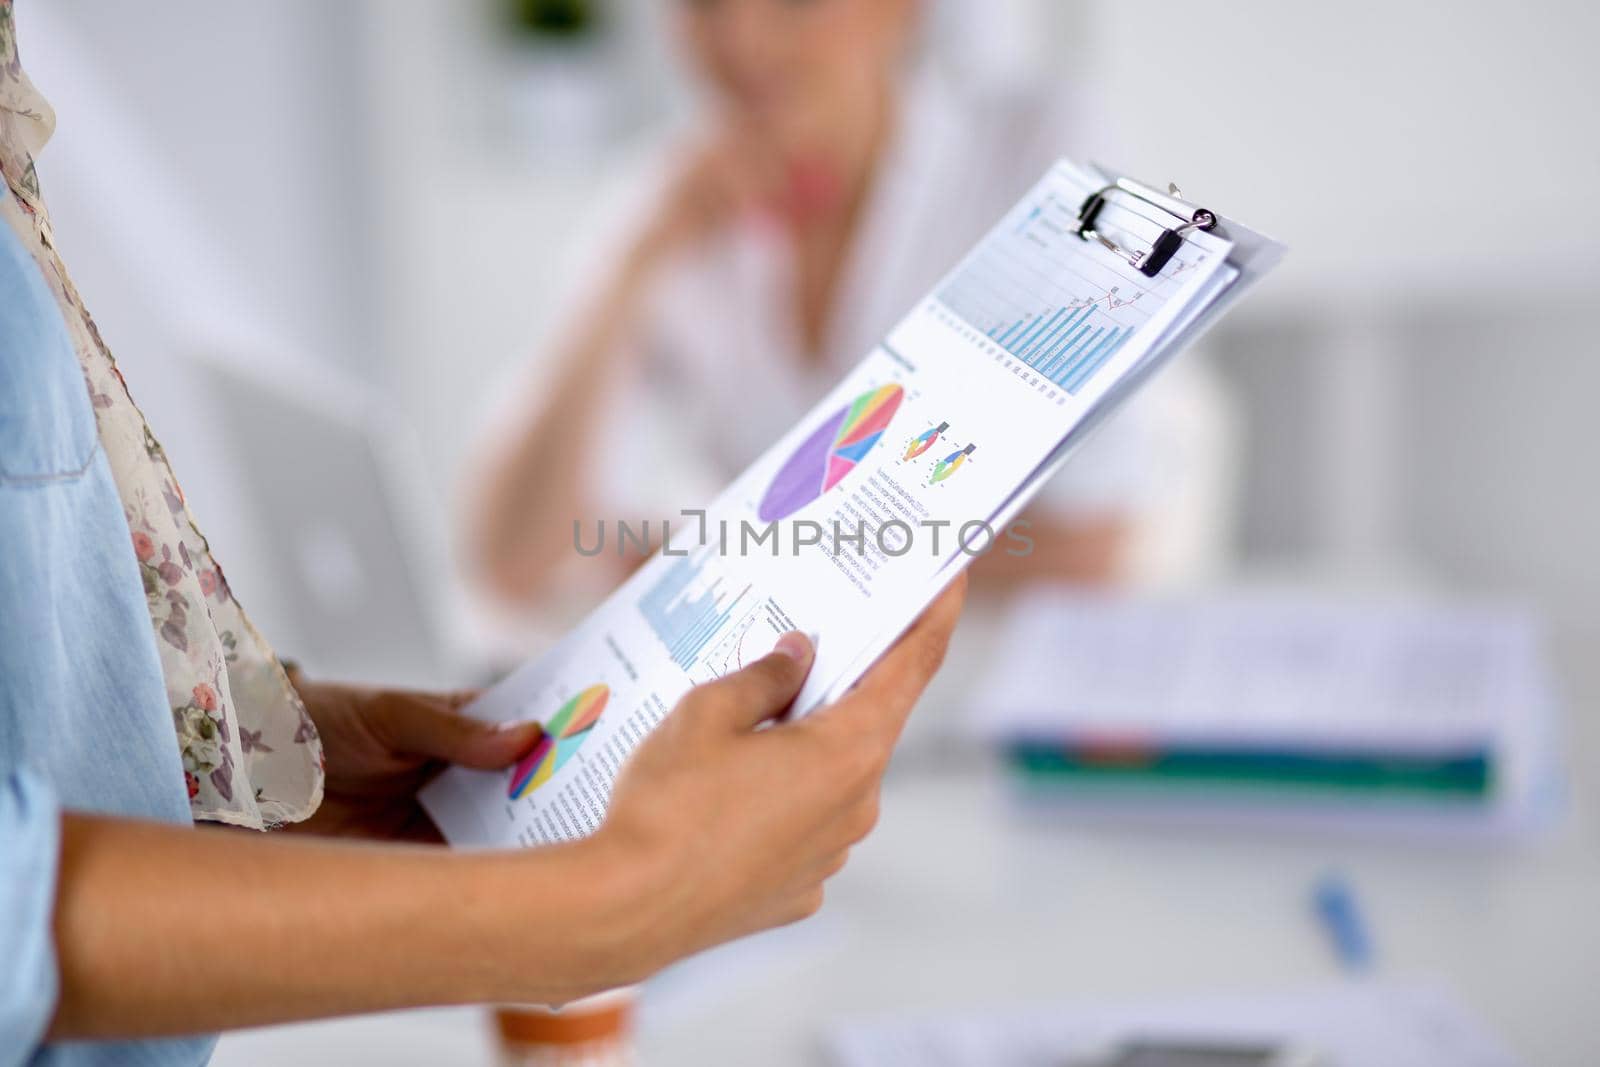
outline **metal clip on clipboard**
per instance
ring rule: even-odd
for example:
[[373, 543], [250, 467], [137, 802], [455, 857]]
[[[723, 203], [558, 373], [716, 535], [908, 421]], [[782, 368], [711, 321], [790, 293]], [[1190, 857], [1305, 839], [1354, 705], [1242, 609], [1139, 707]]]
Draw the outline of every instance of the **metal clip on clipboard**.
[[[1210, 230], [1217, 224], [1217, 217], [1213, 212], [1183, 200], [1177, 187], [1171, 184], [1166, 194], [1128, 178], [1120, 178], [1087, 197], [1079, 211], [1077, 235], [1082, 239], [1096, 241], [1137, 269], [1147, 277], [1155, 278], [1182, 246], [1185, 234], [1193, 230]], [[1178, 225], [1164, 229], [1147, 250], [1131, 250], [1120, 246], [1095, 228], [1110, 195], [1118, 192], [1142, 201], [1180, 221]]]

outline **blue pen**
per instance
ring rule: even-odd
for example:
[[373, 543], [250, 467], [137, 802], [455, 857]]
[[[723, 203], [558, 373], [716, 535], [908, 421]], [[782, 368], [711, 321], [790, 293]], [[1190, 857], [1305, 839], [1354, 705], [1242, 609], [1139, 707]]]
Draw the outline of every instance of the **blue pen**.
[[1370, 934], [1352, 887], [1346, 879], [1336, 874], [1328, 874], [1318, 879], [1313, 888], [1312, 900], [1315, 914], [1325, 930], [1343, 967], [1350, 972], [1365, 972], [1372, 967], [1374, 951]]

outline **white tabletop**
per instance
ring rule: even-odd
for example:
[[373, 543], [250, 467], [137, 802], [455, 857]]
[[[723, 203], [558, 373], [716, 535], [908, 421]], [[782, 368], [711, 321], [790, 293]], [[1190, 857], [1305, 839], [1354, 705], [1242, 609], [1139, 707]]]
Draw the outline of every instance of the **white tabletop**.
[[[962, 1009], [1066, 999], [1281, 990], [1347, 981], [1310, 909], [1310, 887], [1319, 875], [1335, 869], [1351, 882], [1367, 915], [1377, 950], [1377, 979], [1439, 981], [1532, 1065], [1586, 1067], [1600, 1061], [1600, 1029], [1594, 1007], [1600, 974], [1600, 811], [1591, 773], [1600, 738], [1580, 720], [1600, 688], [1579, 689], [1569, 764], [1573, 780], [1563, 818], [1543, 839], [1512, 845], [1130, 825], [1102, 820], [1021, 818], [994, 766], [948, 741], [937, 711], [910, 737], [885, 788], [882, 823], [830, 889], [827, 905], [818, 919], [689, 964], [646, 987], [640, 1056], [645, 1065], [757, 1064], [773, 1067], [821, 1063], [819, 1036], [829, 1022], [845, 1016], [922, 1009]], [[228, 1067], [258, 1064], [492, 1062], [481, 1010], [455, 1009], [248, 1033], [225, 1038], [215, 1062]]]

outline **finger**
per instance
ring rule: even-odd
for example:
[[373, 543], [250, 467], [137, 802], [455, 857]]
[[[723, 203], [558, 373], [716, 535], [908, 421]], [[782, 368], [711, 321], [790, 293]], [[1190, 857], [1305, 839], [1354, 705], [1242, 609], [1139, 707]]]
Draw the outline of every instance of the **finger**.
[[724, 195], [735, 210], [745, 212], [767, 208], [781, 189], [784, 173], [779, 152], [769, 132], [760, 123], [736, 122], [723, 135], [716, 154], [716, 173]]
[[781, 636], [774, 650], [763, 658], [739, 671], [696, 689], [689, 698], [705, 710], [698, 713], [715, 718], [735, 730], [748, 730], [783, 713], [798, 694], [814, 659], [814, 645], [803, 633], [791, 632]]
[[483, 694], [481, 689], [469, 689], [447, 692], [418, 694], [419, 699], [436, 703], [453, 712], [458, 712], [463, 708], [479, 698]]
[[469, 698], [459, 694], [436, 697], [407, 694], [387, 694], [380, 702], [381, 734], [393, 750], [479, 769], [497, 769], [505, 767], [530, 751], [543, 735], [541, 724], [532, 721], [497, 724], [461, 715], [456, 709]]
[[863, 677], [853, 690], [835, 705], [812, 718], [825, 721], [847, 710], [853, 730], [865, 725], [875, 725], [883, 731], [884, 740], [891, 743], [898, 737], [911, 710], [941, 665], [965, 599], [966, 577], [964, 573], [956, 578], [901, 638]]
[[741, 158], [741, 164], [736, 175], [738, 205], [742, 211], [755, 211], [771, 209], [783, 198], [786, 176], [783, 166], [775, 154], [768, 152], [755, 152]]

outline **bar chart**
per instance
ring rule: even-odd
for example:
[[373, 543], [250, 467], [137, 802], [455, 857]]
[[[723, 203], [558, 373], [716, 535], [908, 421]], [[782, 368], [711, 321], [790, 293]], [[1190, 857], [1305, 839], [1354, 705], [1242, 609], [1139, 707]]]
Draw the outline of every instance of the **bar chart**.
[[1051, 194], [1020, 210], [1015, 224], [992, 232], [939, 292], [938, 301], [993, 344], [1069, 394], [1077, 394], [1116, 354], [1157, 309], [1163, 298], [1154, 291], [1163, 284], [1150, 282], [1112, 257], [1085, 257], [1083, 240], [1075, 232], [1075, 210]]
[[679, 560], [638, 601], [639, 610], [667, 650], [673, 662], [686, 671], [692, 668], [706, 648], [751, 595], [751, 587], [747, 584], [735, 591], [725, 584], [724, 576], [707, 574], [712, 552], [708, 549]]
[[987, 336], [1049, 380], [1076, 394], [1133, 333], [1132, 328], [1110, 325], [1102, 315], [1096, 315], [1097, 303], [1075, 307], [1060, 307], [1050, 313], [1016, 319], [1009, 326], [995, 325], [985, 331]]

